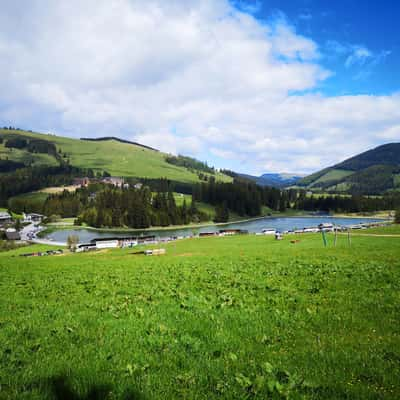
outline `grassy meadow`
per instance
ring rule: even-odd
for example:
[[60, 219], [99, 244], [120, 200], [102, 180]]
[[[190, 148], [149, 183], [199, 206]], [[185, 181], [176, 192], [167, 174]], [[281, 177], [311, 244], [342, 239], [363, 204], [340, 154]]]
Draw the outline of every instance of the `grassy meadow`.
[[320, 235], [286, 236], [282, 242], [264, 236], [187, 239], [165, 245], [168, 254], [157, 258], [134, 254], [138, 249], [108, 250], [91, 253], [29, 258], [18, 257], [21, 253], [49, 248], [37, 245], [0, 253], [0, 399], [317, 399], [400, 399], [400, 237], [353, 237], [349, 248], [346, 237], [339, 236], [337, 246], [333, 248], [331, 235], [328, 248], [324, 248]]
[[[112, 140], [106, 141], [86, 141], [53, 135], [28, 132], [24, 131], [10, 131], [0, 129], [0, 136], [21, 135], [53, 142], [57, 148], [67, 155], [70, 161], [71, 165], [82, 168], [90, 168], [96, 171], [107, 171], [114, 176], [153, 178], [160, 178], [164, 177], [175, 181], [191, 183], [199, 181], [198, 175], [185, 168], [170, 164], [165, 161], [166, 154], [145, 148]], [[0, 157], [12, 160], [26, 162], [34, 159], [36, 165], [58, 165], [54, 157], [42, 154], [33, 154], [23, 150], [9, 149], [5, 148], [4, 144], [0, 144]], [[216, 173], [216, 180], [229, 182], [233, 179], [220, 173]]]

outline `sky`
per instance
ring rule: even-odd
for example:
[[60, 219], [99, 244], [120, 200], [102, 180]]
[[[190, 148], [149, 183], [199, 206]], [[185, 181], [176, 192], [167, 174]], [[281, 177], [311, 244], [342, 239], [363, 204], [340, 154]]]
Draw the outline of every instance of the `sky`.
[[12, 126], [73, 137], [116, 136], [146, 144], [167, 152], [193, 156], [217, 167], [256, 175], [273, 172], [310, 173], [384, 143], [400, 141], [400, 29], [396, 20], [400, 14], [400, 2], [396, 0], [285, 0], [112, 0], [73, 0], [56, 2], [51, 0], [4, 0], [0, 17], [0, 126]]

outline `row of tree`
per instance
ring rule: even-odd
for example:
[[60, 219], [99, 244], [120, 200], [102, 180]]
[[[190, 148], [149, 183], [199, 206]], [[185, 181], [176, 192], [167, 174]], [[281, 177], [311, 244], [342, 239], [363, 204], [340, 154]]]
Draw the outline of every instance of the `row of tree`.
[[166, 162], [167, 162], [174, 165], [184, 167], [190, 170], [201, 171], [213, 174], [215, 173], [215, 169], [212, 167], [208, 166], [208, 164], [204, 162], [198, 160], [191, 157], [180, 155], [176, 156], [170, 155], [166, 157]]
[[197, 208], [195, 200], [188, 205], [184, 199], [182, 206], [177, 205], [172, 191], [152, 193], [148, 187], [144, 186], [139, 189], [132, 188], [126, 189], [121, 189], [99, 184], [91, 185], [87, 188], [82, 188], [73, 193], [66, 191], [60, 194], [49, 196], [44, 205], [43, 210], [46, 215], [59, 215], [63, 217], [77, 217], [77, 224], [85, 223], [94, 227], [115, 227], [146, 228], [152, 226], [164, 226], [185, 224], [210, 220], [209, 216]]
[[371, 212], [383, 210], [392, 210], [400, 207], [400, 192], [395, 192], [389, 193], [382, 196], [363, 196], [359, 195], [347, 196], [333, 196], [313, 195], [309, 196], [304, 192], [300, 192], [296, 200], [293, 205], [293, 208], [300, 210], [313, 211], [338, 212]]

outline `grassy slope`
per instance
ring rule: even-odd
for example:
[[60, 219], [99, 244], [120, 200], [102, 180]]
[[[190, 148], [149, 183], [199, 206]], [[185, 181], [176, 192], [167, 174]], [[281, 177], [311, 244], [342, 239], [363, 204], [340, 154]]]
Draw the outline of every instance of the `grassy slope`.
[[[379, 188], [379, 192], [394, 188], [399, 184], [397, 180], [396, 175], [400, 161], [400, 143], [390, 143], [378, 147], [357, 155], [331, 167], [326, 168], [302, 179], [295, 186], [301, 186], [312, 190], [317, 189], [323, 184], [325, 190], [340, 192], [345, 192], [350, 190], [354, 186], [364, 191], [369, 187]], [[324, 184], [328, 183], [332, 180], [332, 184], [329, 188]], [[375, 176], [376, 181], [372, 180]]]
[[42, 166], [46, 165], [53, 166], [59, 165], [55, 158], [46, 154], [33, 154], [25, 150], [15, 149], [6, 148], [3, 142], [0, 146], [0, 159], [7, 159], [15, 161], [22, 162], [26, 164], [31, 164], [35, 166]]
[[399, 238], [353, 237], [353, 246], [348, 249], [345, 237], [338, 237], [338, 247], [323, 248], [320, 235], [303, 235], [295, 245], [287, 238], [280, 242], [268, 237], [257, 236], [185, 240], [166, 245], [167, 255], [159, 258], [132, 255], [132, 250], [116, 250], [87, 254], [24, 259], [12, 256], [28, 250], [22, 249], [0, 254], [0, 344], [2, 364], [0, 397], [10, 399], [46, 399], [48, 387], [61, 382], [55, 378], [65, 374], [72, 391], [77, 392], [81, 398], [97, 385], [109, 386], [110, 398], [121, 398], [126, 390], [136, 391], [136, 399], [284, 398], [283, 394], [289, 392], [288, 398], [323, 399], [398, 399], [400, 395], [400, 363], [399, 311], [400, 253]]
[[[20, 131], [8, 131], [0, 130], [0, 134], [5, 135], [12, 133], [48, 140], [56, 144], [57, 148], [62, 150], [62, 152], [67, 154], [72, 165], [84, 168], [90, 168], [101, 171], [106, 170], [112, 175], [116, 176], [156, 178], [164, 177], [181, 182], [198, 182], [198, 175], [184, 168], [172, 165], [166, 162], [164, 153], [158, 152], [129, 144], [122, 143], [114, 140], [110, 141], [82, 141], [75, 139], [50, 135]], [[231, 181], [232, 179], [222, 174], [218, 174], [216, 179], [224, 181]]]
[[327, 173], [321, 176], [313, 182], [310, 186], [311, 187], [318, 186], [318, 184], [325, 183], [330, 181], [334, 181], [339, 180], [353, 174], [353, 171], [349, 171], [337, 169], [330, 169]]

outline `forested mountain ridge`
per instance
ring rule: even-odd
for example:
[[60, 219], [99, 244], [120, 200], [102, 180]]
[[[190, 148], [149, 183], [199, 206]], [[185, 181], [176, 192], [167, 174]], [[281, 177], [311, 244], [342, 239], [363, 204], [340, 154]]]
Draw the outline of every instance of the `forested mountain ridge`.
[[270, 186], [278, 188], [282, 188], [287, 187], [293, 185], [298, 181], [304, 177], [304, 175], [284, 173], [266, 173], [259, 176], [256, 176], [244, 174], [240, 174], [240, 176], [246, 179], [253, 181], [261, 186]]
[[326, 168], [310, 175], [300, 180], [296, 184], [297, 187], [301, 187], [313, 191], [319, 191], [338, 192], [364, 194], [381, 194], [387, 191], [394, 190], [400, 190], [400, 143], [388, 143], [362, 153], [345, 160], [331, 167]]

